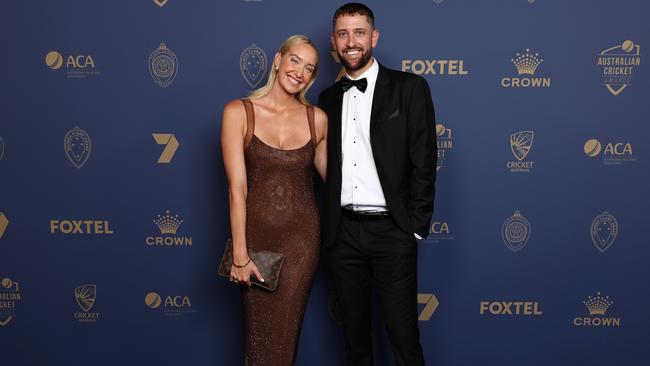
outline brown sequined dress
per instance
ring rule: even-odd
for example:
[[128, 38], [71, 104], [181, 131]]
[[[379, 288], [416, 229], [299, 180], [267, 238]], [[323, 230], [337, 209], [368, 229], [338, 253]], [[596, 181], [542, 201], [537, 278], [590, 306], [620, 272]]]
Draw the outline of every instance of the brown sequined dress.
[[248, 123], [245, 145], [245, 160], [247, 177], [246, 226], [247, 246], [254, 251], [267, 250], [284, 254], [285, 258], [278, 285], [273, 293], [254, 286], [248, 288], [242, 285], [242, 295], [245, 329], [245, 366], [278, 366], [293, 365], [307, 299], [317, 266], [318, 260], [320, 235], [319, 216], [315, 201], [313, 184], [315, 147], [314, 112], [313, 107], [306, 107], [307, 120], [312, 139], [302, 147], [290, 150], [280, 150], [266, 144], [254, 135], [254, 108], [250, 101], [244, 100]]

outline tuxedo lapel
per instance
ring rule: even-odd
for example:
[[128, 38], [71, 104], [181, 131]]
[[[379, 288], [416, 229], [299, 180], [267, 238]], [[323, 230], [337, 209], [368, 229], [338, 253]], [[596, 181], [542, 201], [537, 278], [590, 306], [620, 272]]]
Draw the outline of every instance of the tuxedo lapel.
[[374, 90], [370, 120], [370, 134], [373, 135], [373, 130], [375, 130], [378, 122], [383, 118], [381, 118], [385, 113], [385, 106], [390, 94], [390, 80], [389, 75], [385, 68], [379, 64], [379, 69], [377, 79]]
[[334, 146], [329, 148], [334, 148], [338, 156], [339, 166], [342, 164], [342, 137], [341, 133], [342, 129], [342, 112], [343, 92], [341, 88], [337, 87], [334, 98], [333, 103], [333, 112], [334, 120], [329, 122], [332, 127], [333, 135], [333, 139], [329, 139], [329, 141], [335, 141]]

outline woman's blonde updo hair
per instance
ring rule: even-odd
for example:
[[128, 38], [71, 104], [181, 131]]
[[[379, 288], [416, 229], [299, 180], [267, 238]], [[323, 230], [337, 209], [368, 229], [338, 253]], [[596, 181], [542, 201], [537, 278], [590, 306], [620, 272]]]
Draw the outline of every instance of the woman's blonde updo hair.
[[[295, 46], [301, 44], [307, 44], [314, 48], [314, 49], [318, 55], [315, 44], [307, 37], [303, 35], [292, 35], [282, 43], [278, 51], [281, 56], [285, 56], [290, 49]], [[258, 99], [268, 94], [273, 87], [277, 76], [277, 71], [275, 67], [271, 66], [267, 82], [265, 85], [251, 92], [248, 98], [251, 99]], [[294, 97], [304, 104], [310, 105], [305, 96], [310, 87], [312, 86], [316, 79], [318, 68], [318, 62], [316, 64], [310, 80], [306, 87]]]

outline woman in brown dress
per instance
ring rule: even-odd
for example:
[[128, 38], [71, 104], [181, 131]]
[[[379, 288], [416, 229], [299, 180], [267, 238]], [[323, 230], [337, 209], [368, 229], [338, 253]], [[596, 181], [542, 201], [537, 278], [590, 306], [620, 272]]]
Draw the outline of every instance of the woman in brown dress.
[[[230, 217], [233, 242], [233, 263], [229, 280], [240, 284], [245, 320], [245, 365], [256, 366], [265, 365], [280, 366], [293, 364], [307, 299], [317, 266], [320, 236], [319, 216], [315, 201], [313, 184], [314, 170], [325, 178], [327, 119], [325, 112], [310, 105], [305, 98], [305, 93], [314, 82], [318, 66], [318, 57], [314, 44], [305, 36], [291, 36], [283, 43], [275, 56], [267, 84], [254, 92], [246, 99], [230, 101], [224, 108], [222, 124], [221, 141], [230, 194]], [[251, 275], [263, 281], [255, 263], [248, 256], [248, 249], [255, 251], [265, 250], [285, 254], [285, 261], [276, 290], [272, 292], [251, 285]]]

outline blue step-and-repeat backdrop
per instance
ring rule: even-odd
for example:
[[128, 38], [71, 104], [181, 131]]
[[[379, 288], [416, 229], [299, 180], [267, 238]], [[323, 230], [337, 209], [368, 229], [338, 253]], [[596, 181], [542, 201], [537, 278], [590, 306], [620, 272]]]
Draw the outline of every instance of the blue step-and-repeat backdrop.
[[[342, 68], [330, 51], [331, 16], [341, 1], [271, 0], [189, 1], [173, 0], [105, 1], [11, 1], [0, 4], [0, 97], [0, 365], [242, 365], [242, 314], [237, 286], [216, 275], [216, 267], [229, 233], [226, 180], [218, 141], [223, 104], [263, 84], [278, 45], [292, 33], [306, 34], [317, 42], [322, 69], [309, 97], [315, 103], [319, 92], [332, 83]], [[422, 75], [431, 87], [437, 116], [438, 173], [435, 209], [428, 237], [420, 244], [418, 301], [424, 352], [429, 365], [650, 365], [650, 233], [649, 154], [650, 83], [644, 52], [650, 45], [650, 4], [641, 0], [604, 1], [516, 0], [369, 1], [381, 34], [375, 56], [386, 66]], [[326, 273], [321, 267], [310, 296], [297, 356], [297, 365], [344, 365], [342, 333]], [[388, 339], [375, 306], [375, 349], [377, 365], [393, 365]]]

